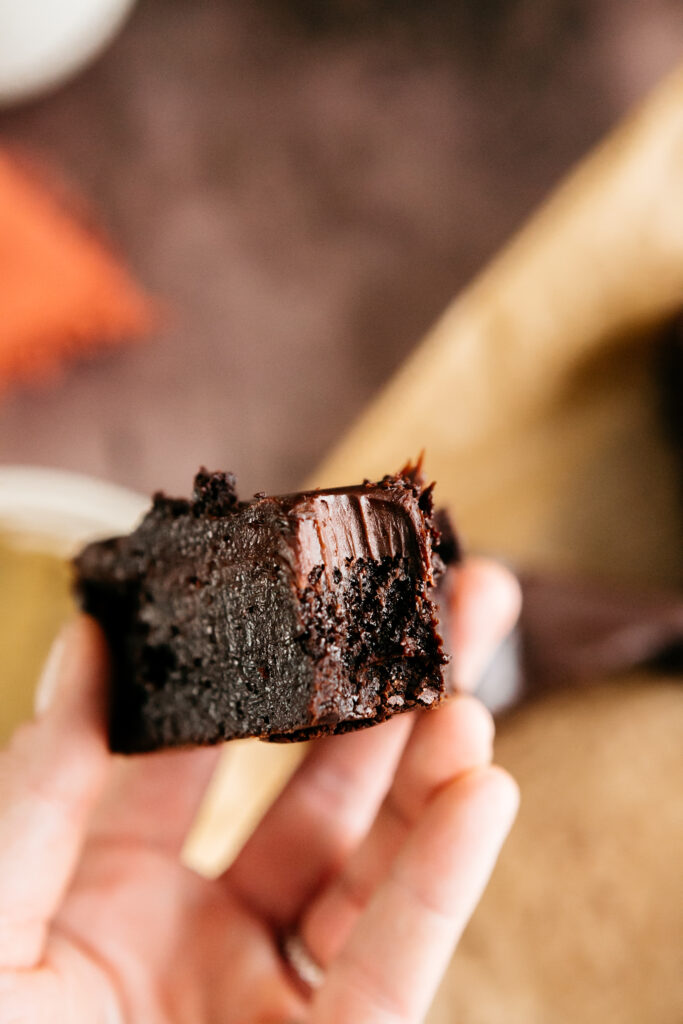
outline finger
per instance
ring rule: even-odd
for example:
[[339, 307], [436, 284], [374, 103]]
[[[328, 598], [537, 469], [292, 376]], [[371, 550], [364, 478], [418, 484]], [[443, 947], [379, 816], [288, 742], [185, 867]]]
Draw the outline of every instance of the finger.
[[[196, 813], [218, 759], [216, 750], [175, 751], [130, 758], [118, 764], [110, 791], [93, 824], [93, 834], [96, 839], [124, 838], [128, 841], [157, 847], [175, 855], [179, 852]], [[514, 577], [495, 563], [480, 559], [470, 559], [456, 575], [452, 600], [456, 618], [455, 653], [465, 662], [483, 663], [509, 629], [518, 611], [518, 586]], [[483, 602], [489, 613], [483, 616], [477, 608]], [[464, 627], [457, 626], [462, 618]]]
[[279, 798], [270, 809], [226, 876], [247, 903], [277, 927], [285, 927], [297, 920], [303, 907], [317, 889], [339, 866], [368, 829], [387, 790], [414, 720], [413, 714], [402, 714], [377, 727], [318, 741]]
[[417, 1024], [422, 1020], [448, 963], [454, 947], [482, 893], [517, 810], [518, 797], [516, 785], [501, 769], [489, 767], [476, 770], [452, 783], [435, 796], [343, 950], [331, 966], [313, 1004], [312, 1017], [316, 1024], [389, 1024]]
[[490, 762], [492, 754], [493, 723], [490, 715], [478, 701], [468, 696], [459, 696], [448, 702], [436, 711], [423, 715], [417, 723], [400, 762], [393, 784], [369, 833], [338, 876], [313, 900], [300, 925], [300, 933], [307, 948], [321, 966], [326, 967], [339, 952], [413, 827], [436, 792], [459, 775]]
[[521, 608], [521, 588], [515, 576], [498, 563], [484, 558], [472, 557], [465, 562], [462, 568], [453, 573], [448, 603], [450, 610], [450, 641], [452, 649], [452, 679], [456, 689], [468, 691], [474, 690], [499, 645], [514, 626]]
[[124, 1016], [121, 998], [111, 973], [81, 946], [57, 934], [52, 934], [49, 940], [43, 962], [33, 970], [0, 973], [0, 1020], [5, 1024], [94, 1024], [122, 1024]]
[[[258, 911], [266, 915], [276, 926], [292, 925], [314, 893], [364, 835], [386, 791], [411, 725], [400, 715], [389, 723], [366, 732], [323, 740], [316, 754], [309, 758], [269, 813], [227, 876]], [[514, 577], [493, 564], [476, 559], [468, 561], [459, 572], [464, 582], [456, 583], [458, 611], [466, 613], [469, 600], [487, 603], [490, 597], [494, 614], [471, 616], [472, 628], [461, 629], [454, 636], [456, 655], [473, 643], [492, 652], [517, 612]], [[507, 595], [508, 601], [498, 599], [501, 588]]]
[[91, 619], [81, 616], [66, 628], [53, 649], [39, 688], [37, 699], [38, 717], [18, 730], [7, 750], [0, 753], [0, 969], [34, 966], [41, 958], [47, 925], [58, 906], [74, 870], [92, 810], [104, 784], [111, 761], [108, 754], [105, 730], [105, 689], [107, 666], [105, 644], [99, 629]]
[[94, 818], [91, 831], [93, 841], [114, 841], [151, 847], [174, 856], [178, 856], [220, 755], [220, 748], [209, 748], [176, 750], [119, 759], [104, 798]]

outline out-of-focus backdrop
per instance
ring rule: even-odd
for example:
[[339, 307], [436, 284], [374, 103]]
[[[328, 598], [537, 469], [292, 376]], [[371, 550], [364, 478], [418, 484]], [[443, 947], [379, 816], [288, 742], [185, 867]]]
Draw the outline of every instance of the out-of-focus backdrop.
[[441, 0], [336, 0], [327, 4], [310, 0], [141, 0], [117, 39], [90, 68], [51, 94], [0, 112], [0, 143], [47, 160], [77, 189], [135, 277], [162, 305], [161, 321], [148, 341], [71, 364], [58, 381], [10, 389], [0, 400], [0, 462], [52, 465], [99, 475], [143, 491], [159, 487], [186, 494], [198, 463], [235, 469], [243, 491], [290, 489], [302, 481], [455, 294], [489, 258], [561, 176], [680, 57], [681, 11], [679, 0], [473, 0], [455, 5]]
[[[426, 443], [439, 499], [452, 505], [467, 546], [502, 553], [524, 571], [525, 606], [518, 629], [489, 669], [481, 695], [497, 708], [507, 700], [522, 706], [499, 721], [497, 756], [522, 784], [522, 811], [487, 893], [468, 928], [431, 1014], [430, 1024], [679, 1023], [683, 1002], [677, 941], [681, 918], [672, 895], [679, 881], [681, 666], [683, 653], [681, 439], [683, 263], [683, 68], [613, 133], [612, 126], [680, 60], [683, 20], [681, 0], [172, 0], [64, 0], [60, 50], [24, 75], [24, 90], [73, 67], [94, 47], [102, 52], [85, 70], [51, 90], [0, 110], [0, 462], [73, 469], [145, 492], [161, 487], [185, 495], [198, 464], [236, 470], [242, 491], [291, 489], [306, 479], [337, 483], [392, 469]], [[71, 603], [63, 555], [92, 535], [129, 529], [146, 499], [87, 479], [0, 466], [0, 740], [27, 714], [38, 663]], [[190, 864], [219, 871], [238, 804], [254, 807], [254, 767], [236, 788], [231, 746], [184, 853]], [[10, 53], [18, 65], [26, 15], [50, 0], [0, 0], [0, 105], [12, 91], [2, 67], [3, 26], [16, 34]], [[37, 52], [49, 19], [34, 19], [23, 44]], [[391, 375], [425, 333], [428, 337], [401, 375]], [[566, 172], [607, 136], [575, 174]], [[107, 17], [76, 33], [77, 20]]]

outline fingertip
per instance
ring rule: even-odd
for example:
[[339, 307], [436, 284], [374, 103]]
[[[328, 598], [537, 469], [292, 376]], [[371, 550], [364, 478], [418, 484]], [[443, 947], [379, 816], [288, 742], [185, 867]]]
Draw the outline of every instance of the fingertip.
[[427, 712], [419, 721], [415, 733], [415, 757], [428, 757], [430, 762], [457, 765], [457, 771], [453, 774], [461, 774], [480, 765], [486, 765], [492, 760], [495, 726], [493, 718], [489, 711], [475, 696], [465, 693], [456, 693], [434, 711]]
[[392, 859], [387, 876], [366, 907], [343, 948], [341, 956], [331, 962], [326, 983], [316, 997], [315, 1007], [327, 1019], [341, 1019], [337, 1014], [338, 1006], [345, 1005], [344, 1020], [387, 1019], [387, 1007], [392, 1020], [422, 1020], [457, 942], [482, 895], [516, 812], [519, 794], [514, 780], [503, 769], [481, 766], [456, 779], [433, 796], [397, 856]]
[[[446, 905], [457, 901], [453, 894], [458, 894], [466, 904], [472, 896], [472, 906], [485, 885], [514, 822], [519, 804], [519, 790], [513, 778], [498, 766], [478, 766], [455, 780], [434, 797], [421, 823], [422, 837], [419, 845], [424, 862], [429, 864], [435, 888], [442, 888]], [[458, 865], [457, 875], [452, 872], [454, 863]], [[409, 866], [416, 864], [411, 857]], [[472, 883], [468, 889], [467, 878]]]
[[449, 787], [460, 778], [467, 778], [473, 770], [490, 764], [493, 754], [494, 725], [490, 714], [476, 698], [465, 694], [452, 697], [436, 710], [426, 712], [420, 717], [398, 768], [393, 787], [394, 803], [400, 806], [404, 815], [416, 820], [427, 802], [445, 787]]
[[75, 647], [80, 646], [82, 652], [81, 656], [84, 660], [89, 659], [101, 666], [108, 661], [108, 650], [104, 632], [96, 619], [84, 613], [79, 613], [66, 626], [70, 636], [70, 644]]
[[507, 631], [514, 625], [520, 613], [522, 602], [522, 593], [520, 584], [516, 576], [508, 568], [498, 561], [482, 556], [471, 556], [465, 562], [460, 571], [460, 583], [469, 600], [485, 603], [492, 624], [499, 630]]
[[488, 811], [488, 816], [497, 822], [502, 838], [507, 835], [517, 815], [520, 802], [520, 791], [516, 780], [504, 769], [497, 765], [488, 765], [471, 773], [470, 783], [476, 791], [476, 797]]
[[493, 560], [482, 557], [470, 557], [457, 572], [449, 597], [451, 617], [451, 639], [453, 651], [452, 668], [453, 682], [456, 689], [467, 691], [474, 690], [498, 646], [514, 627], [521, 609], [522, 595], [518, 580], [508, 569]]
[[53, 642], [35, 691], [34, 704], [36, 717], [41, 717], [56, 707], [76, 700], [80, 703], [87, 694], [101, 695], [108, 668], [107, 645], [101, 629], [94, 619], [84, 614], [79, 614], [65, 624]]
[[463, 728], [476, 740], [479, 748], [488, 752], [489, 757], [492, 751], [495, 734], [495, 724], [492, 714], [478, 698], [471, 694], [465, 693], [455, 694], [448, 703], [452, 708], [452, 714], [459, 717]]

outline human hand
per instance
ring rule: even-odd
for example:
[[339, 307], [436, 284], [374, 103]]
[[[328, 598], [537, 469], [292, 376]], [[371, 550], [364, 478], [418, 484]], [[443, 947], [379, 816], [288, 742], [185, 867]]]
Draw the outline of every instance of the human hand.
[[[493, 728], [489, 714], [470, 696], [456, 696], [434, 711], [401, 715], [376, 728], [318, 741], [228, 872], [211, 882], [180, 865], [179, 851], [215, 762], [216, 750], [184, 750], [121, 760], [108, 753], [105, 732], [107, 658], [103, 639], [93, 620], [81, 616], [66, 630], [52, 654], [38, 692], [36, 720], [21, 727], [0, 757], [0, 1024], [415, 1024], [422, 1020], [457, 941], [483, 889], [517, 809], [517, 790], [509, 776], [490, 765]], [[514, 580], [493, 564], [473, 559], [460, 570], [453, 598], [458, 610], [454, 666], [466, 690], [515, 619], [520, 598]], [[283, 958], [281, 939], [294, 928], [324, 970], [318, 990], [306, 991]]]

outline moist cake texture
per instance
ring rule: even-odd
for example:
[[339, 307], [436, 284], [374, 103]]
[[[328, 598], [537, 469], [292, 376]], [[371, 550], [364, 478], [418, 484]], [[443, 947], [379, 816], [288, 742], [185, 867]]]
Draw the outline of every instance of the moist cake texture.
[[199, 472], [191, 501], [156, 495], [150, 512], [131, 535], [89, 545], [74, 562], [81, 607], [100, 621], [109, 642], [113, 663], [110, 710], [110, 745], [114, 751], [130, 753], [251, 736], [272, 740], [293, 740], [375, 724], [400, 711], [436, 704], [444, 694], [444, 656], [433, 592], [445, 564], [458, 558], [457, 543], [443, 513], [434, 516], [432, 487], [425, 487], [418, 467], [408, 466], [400, 474], [358, 486], [238, 501], [232, 474]]

